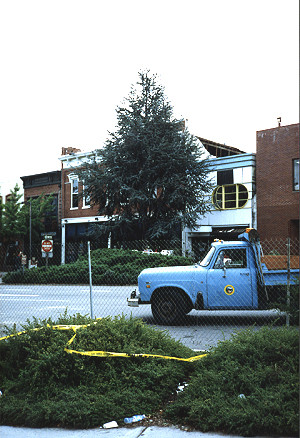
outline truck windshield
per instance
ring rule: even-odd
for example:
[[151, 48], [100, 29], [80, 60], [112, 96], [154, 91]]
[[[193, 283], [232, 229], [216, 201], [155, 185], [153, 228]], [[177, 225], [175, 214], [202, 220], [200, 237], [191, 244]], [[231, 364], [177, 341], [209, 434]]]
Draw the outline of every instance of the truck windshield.
[[208, 264], [209, 264], [212, 257], [215, 251], [215, 247], [212, 247], [204, 258], [200, 263], [201, 266], [208, 266]]

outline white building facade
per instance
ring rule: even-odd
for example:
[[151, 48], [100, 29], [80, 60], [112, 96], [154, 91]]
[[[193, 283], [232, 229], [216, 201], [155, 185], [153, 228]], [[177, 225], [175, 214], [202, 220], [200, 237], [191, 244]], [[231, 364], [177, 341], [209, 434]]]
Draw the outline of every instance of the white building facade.
[[237, 236], [244, 229], [250, 227], [256, 228], [255, 164], [256, 160], [255, 154], [241, 153], [241, 154], [215, 158], [210, 158], [211, 178], [214, 188], [210, 196], [207, 200], [211, 207], [210, 211], [203, 217], [199, 217], [197, 225], [194, 229], [184, 228], [182, 234], [182, 246], [183, 252], [190, 253], [194, 253], [205, 244], [207, 244], [215, 238], [220, 238], [226, 240], [235, 240]]

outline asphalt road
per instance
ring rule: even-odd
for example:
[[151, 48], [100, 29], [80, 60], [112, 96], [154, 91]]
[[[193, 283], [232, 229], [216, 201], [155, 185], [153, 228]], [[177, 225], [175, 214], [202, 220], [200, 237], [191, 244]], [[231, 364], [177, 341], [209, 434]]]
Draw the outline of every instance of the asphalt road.
[[[69, 315], [78, 314], [91, 315], [90, 292], [89, 285], [6, 285], [2, 283], [0, 287], [0, 336], [4, 325], [11, 327], [15, 322], [18, 328], [28, 320], [33, 318], [46, 319], [50, 317], [54, 320], [67, 309]], [[285, 316], [279, 316], [278, 311], [197, 311], [193, 310], [187, 316], [184, 325], [178, 326], [158, 326], [159, 329], [168, 330], [171, 336], [193, 349], [198, 350], [205, 350], [212, 346], [216, 345], [218, 341], [230, 338], [231, 334], [239, 330], [252, 326], [256, 329], [271, 322], [277, 321], [276, 324], [285, 324]], [[127, 298], [136, 286], [92, 286], [92, 305], [94, 317], [116, 316], [124, 314], [128, 317], [132, 316], [142, 318], [147, 324], [155, 326], [151, 311], [150, 304], [134, 308], [127, 307]]]

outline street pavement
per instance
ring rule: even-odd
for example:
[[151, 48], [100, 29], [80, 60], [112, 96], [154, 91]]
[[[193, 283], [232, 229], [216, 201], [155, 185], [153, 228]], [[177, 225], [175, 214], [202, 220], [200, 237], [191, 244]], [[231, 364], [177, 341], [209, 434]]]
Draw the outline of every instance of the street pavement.
[[[25, 324], [27, 319], [32, 320], [32, 318], [47, 319], [51, 317], [54, 322], [67, 309], [69, 315], [79, 314], [90, 315], [90, 291], [88, 285], [7, 285], [0, 282], [0, 336], [4, 326], [12, 327], [16, 323], [17, 329], [21, 329], [21, 324]], [[167, 330], [171, 336], [193, 350], [201, 351], [217, 345], [219, 341], [229, 339], [234, 332], [251, 326], [257, 329], [266, 324], [279, 319], [279, 313], [273, 310], [265, 311], [241, 311], [237, 310], [229, 311], [199, 311], [193, 310], [187, 315], [185, 323], [180, 326], [158, 326], [159, 330]], [[135, 286], [93, 286], [93, 309], [95, 317], [100, 317], [125, 315], [140, 318], [150, 326], [155, 327], [156, 325], [152, 315], [150, 305], [141, 306], [137, 308], [128, 308], [127, 299]]]
[[[198, 431], [188, 431], [182, 430], [174, 426], [169, 427], [147, 426], [148, 427], [138, 426], [127, 428], [122, 427], [118, 428], [110, 429], [97, 428], [85, 430], [71, 430], [51, 428], [40, 429], [22, 428], [16, 427], [0, 426], [0, 437], [3, 438], [99, 438], [137, 438], [141, 437], [146, 438], [242, 438], [241, 436], [212, 433], [205, 433]], [[262, 437], [255, 437], [258, 438], [264, 438]]]

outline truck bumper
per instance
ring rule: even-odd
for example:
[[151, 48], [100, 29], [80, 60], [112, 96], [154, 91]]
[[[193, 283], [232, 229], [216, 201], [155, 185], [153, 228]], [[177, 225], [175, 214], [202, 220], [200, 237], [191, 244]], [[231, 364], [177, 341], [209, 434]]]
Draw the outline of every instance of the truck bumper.
[[140, 301], [140, 297], [138, 292], [134, 291], [132, 292], [131, 293], [130, 298], [127, 298], [127, 303], [129, 307], [139, 307]]

